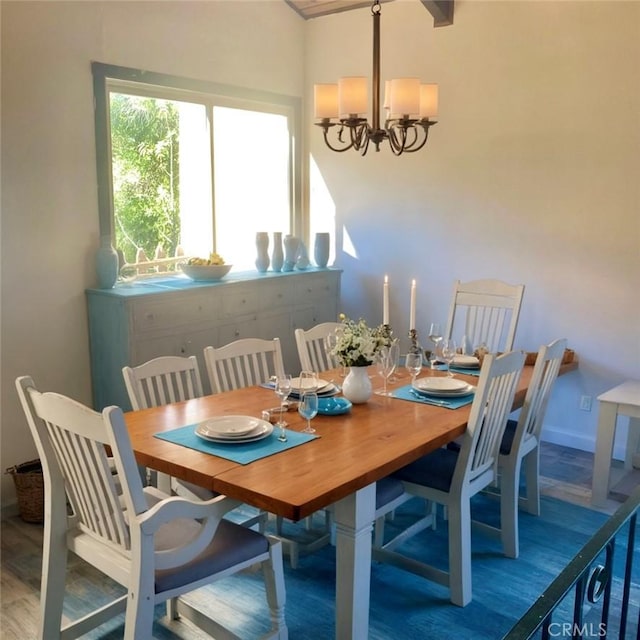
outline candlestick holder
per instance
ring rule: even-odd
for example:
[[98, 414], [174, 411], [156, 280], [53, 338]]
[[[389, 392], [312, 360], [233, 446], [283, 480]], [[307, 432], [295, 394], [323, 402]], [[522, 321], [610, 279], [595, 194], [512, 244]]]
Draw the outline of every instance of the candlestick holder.
[[421, 354], [423, 353], [422, 348], [418, 340], [418, 335], [416, 329], [410, 329], [408, 336], [410, 340], [409, 353], [416, 353]]
[[384, 338], [386, 345], [390, 345], [393, 339], [393, 331], [389, 323], [385, 323], [381, 325], [380, 334], [382, 338]]

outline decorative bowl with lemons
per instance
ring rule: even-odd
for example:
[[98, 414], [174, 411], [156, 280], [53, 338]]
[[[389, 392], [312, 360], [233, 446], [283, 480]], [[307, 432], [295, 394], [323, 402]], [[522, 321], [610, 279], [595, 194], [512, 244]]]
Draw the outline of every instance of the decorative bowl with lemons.
[[195, 281], [214, 281], [219, 280], [228, 274], [232, 267], [232, 264], [225, 264], [224, 260], [218, 253], [211, 253], [209, 258], [192, 257], [186, 263], [182, 265], [182, 271], [191, 279]]

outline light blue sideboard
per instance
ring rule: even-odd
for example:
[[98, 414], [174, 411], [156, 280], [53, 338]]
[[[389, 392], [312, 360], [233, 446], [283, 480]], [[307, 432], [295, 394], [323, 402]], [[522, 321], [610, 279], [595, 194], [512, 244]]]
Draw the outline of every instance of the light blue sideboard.
[[193, 282], [182, 276], [143, 280], [129, 284], [120, 284], [112, 289], [90, 289], [86, 292], [88, 309], [93, 397], [94, 407], [99, 410], [114, 403], [127, 411], [130, 407], [122, 375], [122, 366], [135, 366], [160, 355], [197, 355], [206, 392], [210, 392], [202, 353], [205, 346], [220, 346], [243, 337], [280, 338], [287, 372], [296, 375], [300, 369], [293, 331], [299, 327], [307, 329], [318, 323], [337, 320], [341, 270], [313, 268], [308, 270], [285, 273], [231, 273], [219, 282]]

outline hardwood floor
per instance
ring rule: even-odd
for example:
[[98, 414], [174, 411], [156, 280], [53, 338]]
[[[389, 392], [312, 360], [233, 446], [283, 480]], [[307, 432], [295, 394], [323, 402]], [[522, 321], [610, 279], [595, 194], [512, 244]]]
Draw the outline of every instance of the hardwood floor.
[[[42, 535], [42, 526], [24, 523], [18, 516], [2, 520], [1, 559], [1, 606], [0, 627], [2, 640], [23, 640], [36, 637], [39, 596]], [[542, 493], [571, 503], [590, 508], [591, 482], [593, 459], [592, 454], [543, 442], [541, 450], [541, 479]], [[99, 580], [97, 572], [75, 557], [70, 556], [71, 569], [68, 580], [73, 583], [68, 590], [82, 590], [93, 581]], [[193, 627], [184, 635], [185, 627], [182, 621], [180, 636], [171, 635], [165, 637], [178, 637], [191, 640], [208, 637]], [[601, 511], [612, 514], [621, 503], [611, 498]], [[172, 623], [165, 623], [169, 631]]]

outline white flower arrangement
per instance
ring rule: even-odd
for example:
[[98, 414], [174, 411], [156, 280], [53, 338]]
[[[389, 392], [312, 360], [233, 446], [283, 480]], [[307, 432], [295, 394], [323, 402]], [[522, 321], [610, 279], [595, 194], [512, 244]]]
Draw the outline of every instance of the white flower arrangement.
[[383, 325], [373, 328], [369, 327], [364, 319], [360, 318], [357, 322], [348, 318], [343, 314], [339, 314], [343, 326], [336, 331], [337, 337], [336, 344], [331, 353], [343, 367], [353, 367], [368, 366], [374, 363], [376, 355], [382, 347], [389, 343], [389, 336], [387, 336]]

